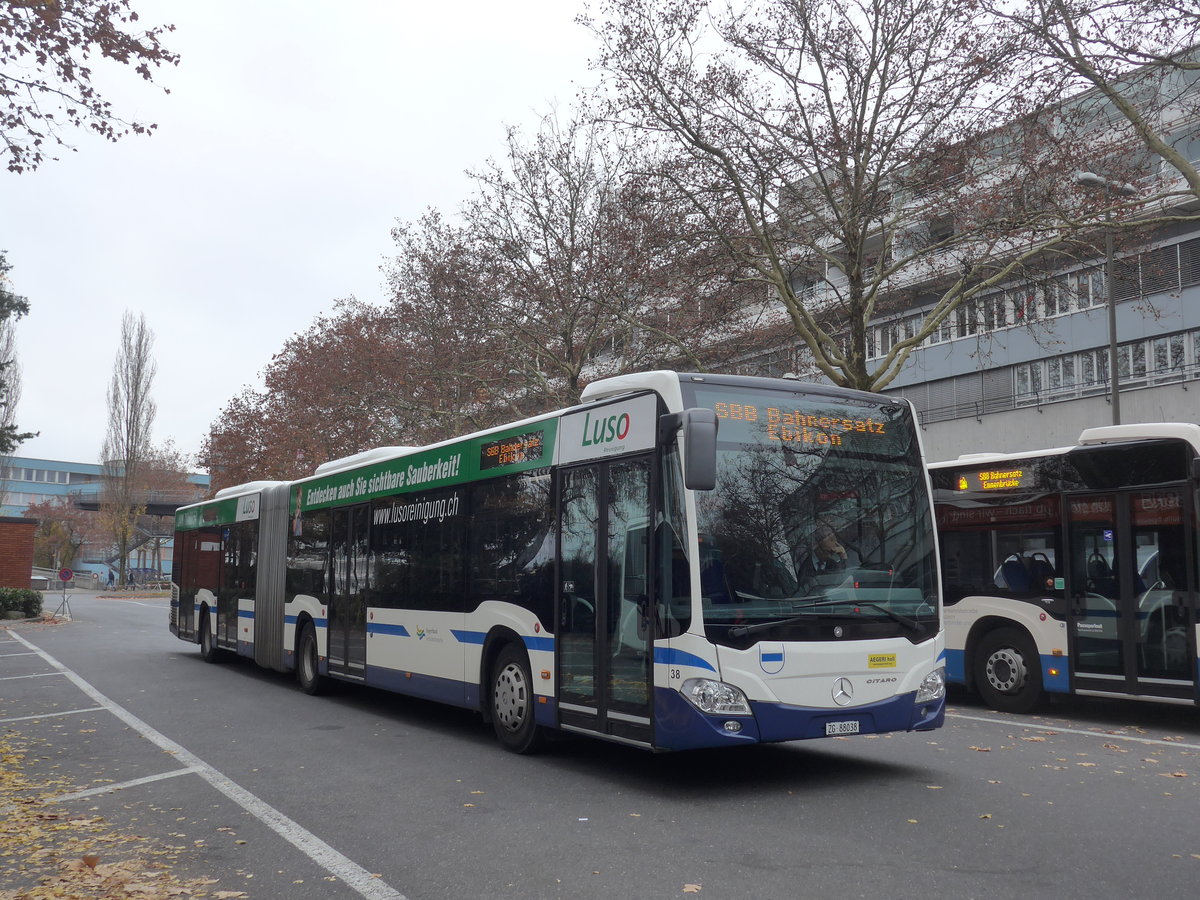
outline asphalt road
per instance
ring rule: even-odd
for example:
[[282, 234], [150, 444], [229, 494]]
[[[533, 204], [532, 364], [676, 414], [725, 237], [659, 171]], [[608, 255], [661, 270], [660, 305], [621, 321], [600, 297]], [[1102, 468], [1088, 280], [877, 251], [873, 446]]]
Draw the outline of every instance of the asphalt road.
[[245, 891], [250, 898], [458, 898], [767, 897], [1041, 897], [1066, 898], [1190, 896], [1200, 878], [1200, 831], [1194, 825], [1200, 781], [1200, 712], [1196, 708], [1068, 698], [1029, 716], [1004, 715], [953, 695], [946, 727], [938, 732], [835, 739], [725, 751], [656, 755], [582, 739], [556, 742], [542, 756], [520, 757], [504, 752], [475, 714], [370, 690], [345, 688], [326, 698], [303, 695], [290, 678], [235, 659], [211, 666], [168, 632], [166, 600], [131, 600], [103, 594], [72, 597], [73, 622], [55, 626], [24, 624], [0, 632], [0, 726], [44, 743], [31, 768], [69, 779], [74, 793], [60, 802], [161, 840], [182, 876], [219, 878], [216, 889]]

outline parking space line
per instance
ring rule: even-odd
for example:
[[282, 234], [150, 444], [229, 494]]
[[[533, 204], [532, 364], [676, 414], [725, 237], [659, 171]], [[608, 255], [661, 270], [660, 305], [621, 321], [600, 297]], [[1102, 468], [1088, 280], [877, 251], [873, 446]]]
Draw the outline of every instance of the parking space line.
[[30, 715], [0, 719], [0, 724], [12, 723], [12, 722], [36, 720], [100, 711], [105, 711], [107, 707], [103, 706], [94, 707], [52, 712], [36, 715]]
[[198, 774], [200, 770], [194, 766], [131, 780], [118, 784], [110, 784], [99, 787], [57, 796], [45, 798], [45, 804], [51, 804], [80, 799], [118, 791], [128, 788], [189, 774]]
[[62, 672], [55, 672], [31, 674], [19, 676], [8, 676], [0, 677], [0, 681], [25, 679], [26, 678], [31, 678], [46, 677], [62, 675]]
[[1029, 723], [1016, 720], [1009, 720], [947, 712], [946, 718], [953, 718], [1049, 732], [1072, 734], [1099, 738], [1120, 740], [1194, 750], [1200, 750], [1200, 744], [1187, 743], [1176, 741], [1166, 741], [1160, 738], [1149, 738], [1105, 731], [1099, 732], [1067, 727], [1059, 727], [1042, 723]]
[[284, 814], [233, 781], [181, 745], [161, 733], [117, 703], [109, 699], [83, 678], [16, 632], [12, 632], [13, 637], [41, 657], [50, 665], [61, 672], [84, 693], [161, 749], [171, 754], [185, 766], [195, 769], [196, 774], [258, 819], [299, 850], [315, 863], [328, 871], [368, 900], [407, 900], [403, 895]]
[[24, 656], [37, 655], [36, 653], [30, 652], [16, 652], [12, 653], [0, 653], [0, 659], [11, 657]]

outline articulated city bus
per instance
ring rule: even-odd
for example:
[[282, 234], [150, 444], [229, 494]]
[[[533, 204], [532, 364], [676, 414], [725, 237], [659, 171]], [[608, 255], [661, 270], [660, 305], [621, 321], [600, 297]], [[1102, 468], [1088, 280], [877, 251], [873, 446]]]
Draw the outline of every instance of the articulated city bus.
[[[571, 731], [660, 751], [937, 727], [944, 719], [944, 667], [935, 536], [927, 473], [911, 407], [906, 401], [782, 380], [651, 371], [590, 384], [576, 407], [423, 448], [386, 447], [325, 464], [301, 481], [245, 484], [178, 511], [171, 630], [211, 660], [229, 650], [281, 671], [295, 670], [302, 689], [316, 694], [331, 679], [361, 683], [482, 711], [505, 748], [527, 753], [551, 730]], [[812, 541], [838, 547], [815, 571]]]
[[1200, 483], [1200, 425], [1172, 423], [1098, 427], [1083, 431], [1076, 446], [1014, 454], [975, 454], [931, 466], [944, 584], [948, 679], [975, 689], [995, 709], [1018, 712], [1031, 710], [1046, 692], [1091, 694], [1187, 703], [1200, 703], [1197, 650], [1197, 488]]

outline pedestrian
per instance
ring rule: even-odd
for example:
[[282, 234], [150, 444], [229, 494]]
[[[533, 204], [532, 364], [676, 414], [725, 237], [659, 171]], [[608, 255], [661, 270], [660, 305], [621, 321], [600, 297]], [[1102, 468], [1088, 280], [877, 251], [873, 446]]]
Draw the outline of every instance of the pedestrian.
[[111, 568], [108, 573], [107, 586], [106, 590], [113, 590], [114, 586], [114, 574]]

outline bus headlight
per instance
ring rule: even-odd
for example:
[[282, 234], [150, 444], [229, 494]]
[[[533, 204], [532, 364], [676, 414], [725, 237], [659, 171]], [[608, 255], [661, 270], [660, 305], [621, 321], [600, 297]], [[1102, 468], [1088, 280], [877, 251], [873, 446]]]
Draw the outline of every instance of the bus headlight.
[[722, 682], [705, 678], [692, 678], [684, 681], [680, 692], [694, 705], [705, 714], [724, 715], [752, 715], [747, 697], [738, 687]]
[[938, 667], [925, 676], [918, 689], [915, 700], [917, 704], [941, 700], [945, 695], [945, 667]]

